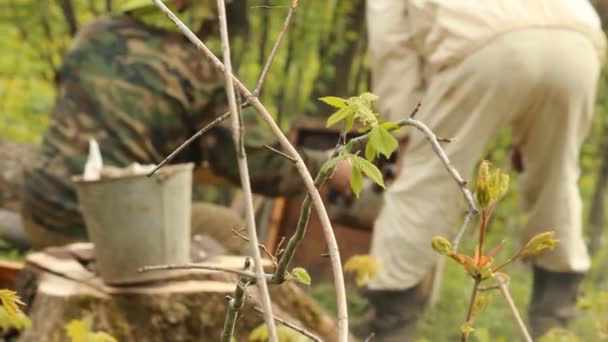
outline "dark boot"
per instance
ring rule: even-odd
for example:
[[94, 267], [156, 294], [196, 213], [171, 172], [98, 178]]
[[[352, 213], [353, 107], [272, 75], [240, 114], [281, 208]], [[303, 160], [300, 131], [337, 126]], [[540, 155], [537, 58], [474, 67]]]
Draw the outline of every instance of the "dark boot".
[[579, 287], [585, 275], [578, 273], [565, 273], [548, 271], [535, 266], [533, 272], [533, 289], [528, 311], [531, 328], [532, 337], [536, 339], [542, 336], [549, 330], [554, 327], [568, 328], [568, 326], [577, 313], [577, 303]]
[[407, 342], [415, 340], [417, 322], [419, 317], [423, 312], [428, 300], [428, 292], [421, 284], [414, 287], [403, 290], [367, 290], [363, 293], [369, 301], [369, 305], [368, 309], [363, 317], [357, 320], [351, 321], [351, 330], [355, 336], [364, 340], [373, 333], [374, 337], [371, 341], [394, 342]]

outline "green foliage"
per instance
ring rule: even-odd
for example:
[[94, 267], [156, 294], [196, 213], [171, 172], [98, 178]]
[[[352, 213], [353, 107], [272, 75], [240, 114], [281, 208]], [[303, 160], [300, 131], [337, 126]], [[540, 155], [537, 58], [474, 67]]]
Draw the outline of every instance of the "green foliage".
[[11, 329], [22, 330], [31, 327], [32, 321], [20, 310], [16, 313], [9, 313], [5, 307], [0, 307], [0, 327], [3, 331], [7, 331]]
[[0, 300], [2, 303], [2, 307], [0, 307], [0, 327], [5, 331], [12, 328], [14, 329], [21, 330], [31, 326], [31, 321], [21, 310], [19, 306], [24, 304], [20, 299], [16, 292], [6, 289], [0, 289]]
[[374, 258], [369, 255], [352, 255], [347, 261], [344, 266], [344, 272], [350, 273], [354, 273], [357, 286], [361, 287], [367, 284], [369, 280], [374, 279], [379, 271], [382, 269], [381, 265], [378, 260]]
[[16, 292], [6, 289], [0, 289], [0, 299], [3, 307], [9, 315], [13, 317], [17, 315], [20, 311], [19, 305], [25, 305], [20, 299]]
[[[307, 342], [311, 340], [304, 335], [298, 332], [283, 325], [279, 324], [277, 327], [277, 335], [279, 341], [284, 342]], [[268, 341], [268, 330], [266, 324], [261, 324], [250, 333], [248, 340], [251, 342], [264, 342]]]
[[115, 338], [108, 334], [103, 332], [93, 332], [93, 319], [92, 315], [86, 315], [83, 319], [77, 320], [73, 320], [66, 324], [65, 328], [68, 336], [71, 340], [71, 342], [118, 342]]
[[493, 205], [504, 196], [508, 189], [509, 185], [509, 176], [501, 172], [500, 169], [495, 169], [490, 172], [490, 166], [488, 161], [482, 161], [480, 165], [477, 180], [477, 185], [475, 195], [477, 202], [482, 210], [488, 211], [492, 209]]
[[580, 340], [578, 336], [572, 332], [566, 329], [562, 328], [552, 328], [543, 336], [537, 341], [542, 342], [579, 342]]
[[391, 122], [381, 122], [378, 113], [374, 112], [373, 104], [379, 98], [371, 93], [364, 93], [359, 96], [346, 99], [333, 96], [319, 98], [323, 102], [338, 109], [335, 113], [331, 114], [327, 120], [327, 128], [343, 122], [342, 137], [351, 131], [355, 123], [359, 124], [361, 132], [367, 132], [368, 138], [365, 149], [365, 158], [359, 157], [354, 149], [353, 143], [349, 142], [341, 151], [338, 156], [329, 160], [323, 165], [321, 172], [327, 173], [341, 161], [347, 161], [352, 167], [350, 182], [353, 193], [358, 197], [363, 187], [363, 175], [365, 175], [381, 187], [385, 188], [383, 177], [379, 169], [372, 162], [380, 153], [388, 159], [398, 146], [398, 142], [389, 131], [399, 129], [399, 126]]
[[305, 285], [311, 285], [311, 278], [306, 269], [299, 267], [295, 268], [294, 268], [290, 274], [294, 279], [301, 283]]

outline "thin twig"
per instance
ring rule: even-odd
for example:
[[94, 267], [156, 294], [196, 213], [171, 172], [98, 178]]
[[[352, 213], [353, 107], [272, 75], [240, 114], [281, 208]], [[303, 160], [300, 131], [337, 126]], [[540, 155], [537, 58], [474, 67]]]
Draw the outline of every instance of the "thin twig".
[[211, 129], [228, 118], [230, 116], [230, 112], [226, 112], [201, 129], [183, 143], [175, 150], [170, 154], [150, 172], [146, 175], [149, 177], [153, 175], [161, 168], [167, 163], [173, 160], [181, 151], [187, 147], [193, 142], [204, 134]]
[[409, 117], [413, 119], [419, 111], [419, 110], [421, 106], [421, 102], [418, 102], [413, 111], [410, 113]]
[[469, 209], [464, 219], [464, 221], [462, 225], [454, 239], [452, 243], [454, 253], [455, 252], [457, 252], [460, 242], [462, 238], [474, 216], [477, 212], [477, 209], [473, 207], [469, 207]]
[[[472, 193], [467, 187], [467, 183], [450, 161], [442, 147], [439, 138], [424, 123], [414, 118], [420, 107], [419, 103], [407, 117], [396, 122], [398, 127], [410, 126], [414, 127], [424, 134], [427, 139], [431, 144], [434, 151], [448, 172], [456, 182], [464, 196], [469, 208], [465, 218], [464, 222], [452, 243], [454, 252], [456, 252], [461, 239], [474, 215], [479, 212]], [[369, 134], [365, 134], [349, 141], [349, 145], [354, 149], [361, 149], [369, 139]], [[340, 147], [334, 154], [335, 157], [344, 147]]]
[[[266, 255], [273, 264], [276, 271], [277, 265], [277, 258], [267, 249], [265, 245], [259, 243], [258, 246]], [[249, 238], [245, 236], [239, 231], [232, 229], [233, 234], [237, 235], [240, 238], [248, 242], [251, 242]]]
[[[276, 316], [274, 316], [275, 321], [276, 321], [293, 330], [303, 335], [316, 342], [322, 342], [322, 339], [317, 336], [311, 332], [302, 327], [300, 327], [290, 322], [280, 318]], [[259, 314], [263, 314], [263, 310], [261, 308], [255, 307], [254, 306], [254, 310]]]
[[[274, 284], [282, 284], [286, 279], [287, 270], [295, 254], [297, 247], [304, 236], [306, 231], [310, 216], [312, 202], [311, 197], [308, 193], [304, 199], [301, 207], [295, 233], [290, 238], [284, 251], [279, 260], [277, 268], [270, 282]], [[329, 175], [320, 171], [315, 180], [315, 184], [317, 188], [321, 187], [326, 181]]]
[[[344, 278], [339, 250], [334, 232], [327, 211], [324, 206], [322, 198], [303, 160], [289, 140], [282, 131], [264, 105], [248, 89], [240, 80], [233, 75], [231, 79], [241, 93], [257, 111], [265, 122], [270, 128], [283, 148], [298, 161], [295, 164], [296, 169], [302, 178], [305, 186], [312, 198], [312, 202], [320, 221], [330, 256], [336, 294], [338, 342], [348, 342], [348, 311]], [[220, 71], [224, 71], [224, 66], [208, 47], [189, 29], [159, 0], [153, 0], [155, 4], [173, 21], [180, 30], [211, 62]]]
[[279, 242], [276, 247], [275, 253], [277, 257], [283, 253], [282, 246], [285, 241], [285, 236], [282, 236]]
[[217, 271], [225, 272], [234, 274], [238, 275], [242, 277], [247, 277], [255, 280], [255, 273], [251, 272], [216, 266], [199, 264], [195, 263], [186, 264], [174, 265], [170, 264], [166, 265], [162, 265], [146, 266], [139, 269], [138, 272], [147, 272], [163, 270], [190, 270], [195, 269]]
[[375, 337], [375, 333], [372, 332], [365, 340], [364, 342], [369, 342]]
[[520, 315], [518, 310], [511, 296], [507, 286], [507, 282], [498, 281], [498, 284], [502, 294], [506, 300], [510, 310], [516, 322], [523, 337], [526, 342], [531, 342], [533, 341], [528, 330], [525, 325], [523, 320]]
[[279, 34], [261, 74], [258, 82], [256, 87], [253, 92], [253, 95], [257, 97], [260, 95], [261, 91], [269, 70], [273, 62], [278, 50], [278, 48], [289, 26], [297, 7], [297, 1], [292, 1], [292, 4]]
[[503, 282], [506, 287], [509, 283], [509, 279], [506, 277], [495, 276], [496, 280], [497, 278], [497, 283], [492, 285], [484, 286], [480, 286], [479, 288], [479, 292], [485, 292], [494, 290], [499, 289], [502, 284], [499, 283]]
[[437, 140], [440, 142], [446, 143], [450, 143], [455, 141], [455, 138], [449, 138], [437, 137]]
[[[473, 325], [472, 324], [473, 316], [474, 312], [480, 285], [481, 281], [480, 279], [475, 279], [475, 280], [470, 301], [467, 313], [466, 321], [465, 324]], [[465, 342], [468, 341], [468, 337], [470, 333], [469, 331], [463, 330], [462, 334], [461, 335], [461, 342]]]
[[297, 162], [295, 161], [297, 160], [293, 157], [269, 145], [265, 144], [264, 147], [269, 150], [289, 160], [293, 163]]
[[[223, 0], [217, 0], [218, 12], [224, 64], [224, 72], [226, 80], [226, 90], [231, 116], [234, 143], [237, 150], [237, 158], [242, 190], [245, 204], [246, 218], [247, 228], [250, 241], [255, 246], [259, 245], [257, 237], [255, 214], [253, 206], [253, 198], [246, 153], [244, 146], [244, 132], [237, 103], [234, 86], [232, 82], [232, 70], [225, 4]], [[268, 340], [271, 342], [278, 342], [276, 327], [273, 319], [272, 306], [268, 287], [264, 273], [260, 252], [258, 248], [253, 248], [252, 252], [254, 260], [254, 268], [256, 276], [256, 284], [258, 288], [262, 305], [264, 309], [264, 317], [268, 330]]]
[[[467, 217], [475, 215], [475, 213], [479, 212], [472, 193], [467, 187], [467, 183], [463, 178], [455, 167], [451, 163], [445, 152], [438, 141], [436, 136], [424, 123], [412, 118], [403, 120], [405, 125], [414, 127], [424, 134], [428, 141], [430, 142], [435, 153], [439, 158], [448, 172], [457, 183], [467, 202], [469, 207], [469, 212], [467, 213]], [[457, 247], [461, 237], [468, 224], [463, 226], [457, 236], [458, 240], [455, 239], [453, 243], [453, 250], [457, 252]], [[465, 216], [465, 223], [468, 223], [466, 219]]]
[[[221, 337], [221, 342], [232, 342], [238, 314], [244, 305], [246, 293], [246, 289], [250, 284], [252, 280], [250, 278], [240, 277], [235, 289], [234, 298], [227, 296], [225, 297], [228, 301], [228, 308]], [[247, 257], [243, 270], [251, 272], [251, 266], [250, 261]], [[274, 326], [274, 320], [271, 325]]]

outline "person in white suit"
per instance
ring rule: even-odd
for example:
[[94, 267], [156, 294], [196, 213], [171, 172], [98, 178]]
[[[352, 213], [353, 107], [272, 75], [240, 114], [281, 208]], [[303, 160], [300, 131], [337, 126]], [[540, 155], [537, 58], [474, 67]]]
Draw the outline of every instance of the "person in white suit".
[[[583, 238], [581, 200], [577, 184], [579, 176], [579, 151], [591, 124], [597, 84], [604, 57], [605, 39], [597, 14], [587, 0], [367, 0], [367, 14], [372, 70], [373, 92], [379, 96], [378, 111], [392, 121], [402, 118], [420, 102], [422, 107], [416, 116], [441, 137], [455, 137], [456, 141], [443, 146], [453, 165], [465, 175], [472, 173], [487, 143], [504, 127], [512, 126], [513, 142], [521, 151], [523, 170], [520, 178], [523, 204], [529, 215], [524, 240], [540, 232], [554, 230], [561, 243], [553, 250], [533, 260], [534, 285], [528, 312], [534, 336], [540, 336], [553, 326], [565, 326], [573, 315], [579, 283], [590, 267], [590, 259]], [[429, 247], [434, 235], [453, 236], [465, 205], [458, 186], [446, 171], [422, 134], [405, 132], [409, 139], [407, 149], [399, 162], [400, 174], [384, 194], [384, 204], [374, 224], [371, 252], [383, 265], [383, 272], [370, 282], [365, 292], [371, 303], [368, 319], [357, 329], [374, 333], [379, 341], [413, 341], [417, 318], [425, 306], [421, 286], [424, 276], [434, 268], [440, 256]], [[347, 166], [341, 165], [334, 177], [348, 177]]]

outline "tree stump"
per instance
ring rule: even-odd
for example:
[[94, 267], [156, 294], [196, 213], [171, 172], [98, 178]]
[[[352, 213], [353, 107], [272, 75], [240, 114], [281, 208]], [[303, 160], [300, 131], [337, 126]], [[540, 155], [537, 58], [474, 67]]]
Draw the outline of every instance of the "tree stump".
[[[27, 313], [33, 324], [31, 328], [23, 332], [19, 340], [23, 342], [54, 341], [67, 341], [65, 326], [70, 321], [92, 315], [94, 324], [93, 331], [101, 331], [111, 334], [119, 341], [219, 341], [227, 309], [226, 296], [232, 294], [235, 288], [236, 276], [224, 272], [201, 270], [192, 270], [167, 273], [162, 281], [146, 284], [116, 287], [106, 286], [94, 272], [94, 261], [91, 244], [80, 243], [60, 248], [55, 248], [29, 255], [17, 285], [17, 291], [25, 297]], [[336, 327], [334, 321], [308, 296], [295, 284], [287, 283], [279, 286], [271, 286], [271, 294], [275, 316], [287, 320], [316, 334], [324, 340], [331, 341], [336, 339]], [[245, 306], [238, 317], [235, 335], [237, 341], [247, 341], [248, 334], [264, 321], [253, 309], [260, 306], [255, 288], [250, 286]], [[211, 256], [203, 262], [208, 265], [239, 270], [243, 267], [245, 258], [233, 256]]]

